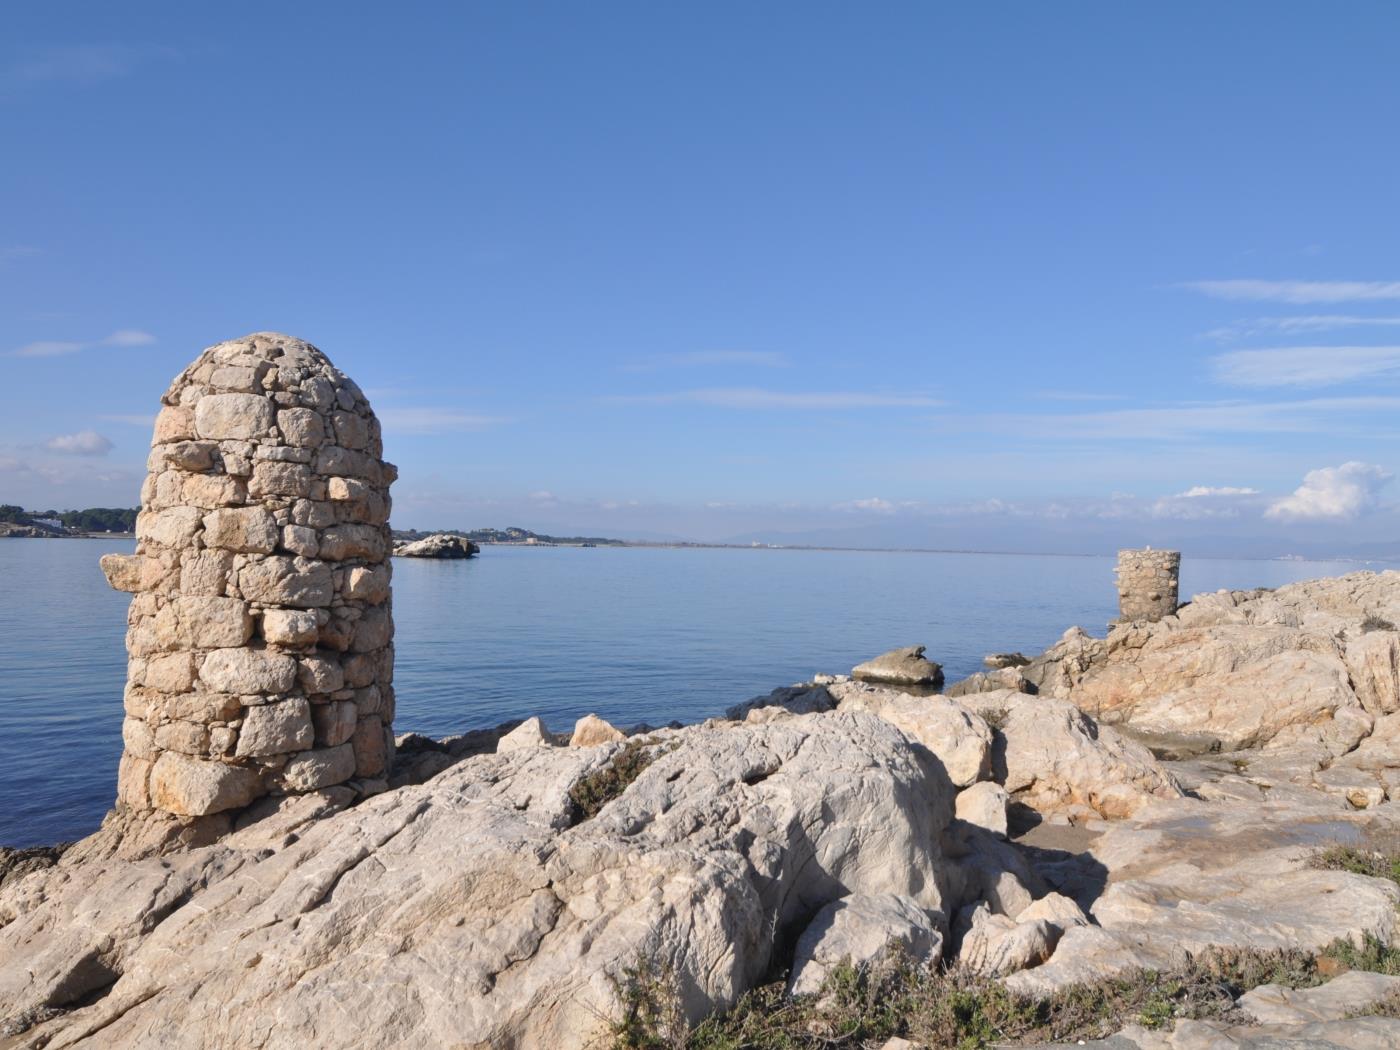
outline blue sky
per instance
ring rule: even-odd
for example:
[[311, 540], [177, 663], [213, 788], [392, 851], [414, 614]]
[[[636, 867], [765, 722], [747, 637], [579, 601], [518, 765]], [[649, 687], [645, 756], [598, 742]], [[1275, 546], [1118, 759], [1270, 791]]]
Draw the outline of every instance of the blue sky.
[[156, 399], [170, 378], [206, 345], [254, 330], [281, 330], [314, 341], [370, 393], [401, 471], [394, 520], [400, 527], [518, 525], [609, 534], [1098, 550], [1145, 539], [1267, 554], [1400, 545], [1396, 411], [1400, 406], [1400, 136], [1400, 13], [1392, 4], [699, 4], [115, 5], [54, 2], [0, 12], [0, 372], [0, 501], [47, 507], [135, 503]]

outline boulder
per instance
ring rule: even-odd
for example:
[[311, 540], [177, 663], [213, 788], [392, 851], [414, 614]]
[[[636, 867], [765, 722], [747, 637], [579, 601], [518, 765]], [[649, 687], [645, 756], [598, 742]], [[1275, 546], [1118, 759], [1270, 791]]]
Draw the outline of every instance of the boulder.
[[984, 781], [973, 785], [958, 793], [955, 802], [955, 816], [959, 819], [984, 829], [1001, 838], [1007, 838], [1007, 808], [1010, 798], [1005, 789], [994, 782]]
[[1039, 965], [1049, 958], [1058, 939], [1057, 929], [1046, 920], [1038, 919], [1022, 922], [992, 912], [986, 904], [980, 904], [959, 915], [957, 932], [962, 932], [957, 961], [961, 967], [973, 973], [1001, 977]]
[[448, 534], [434, 534], [423, 539], [397, 545], [393, 551], [393, 555], [401, 557], [444, 559], [463, 559], [471, 557], [479, 553], [480, 549], [477, 544], [462, 537]]
[[626, 735], [595, 714], [587, 714], [577, 721], [569, 743], [570, 747], [592, 747], [624, 740]]
[[915, 696], [896, 689], [857, 682], [846, 681], [831, 684], [826, 690], [839, 701], [839, 710], [869, 712], [895, 725], [912, 740], [924, 746], [938, 758], [955, 787], [966, 787], [991, 774], [992, 732], [984, 720], [959, 703], [940, 696]]
[[1066, 701], [1008, 691], [968, 695], [961, 702], [997, 726], [992, 775], [1017, 799], [1045, 813], [1081, 805], [1109, 818], [1129, 816], [1152, 799], [1182, 798], [1183, 788], [1163, 764], [1144, 747], [1125, 738], [1110, 727], [1099, 725]]
[[1030, 663], [1030, 659], [1019, 652], [1008, 652], [1004, 653], [995, 653], [987, 654], [983, 659], [983, 665], [992, 670], [1022, 667]]
[[892, 947], [898, 947], [914, 964], [935, 965], [941, 957], [943, 938], [939, 928], [945, 921], [940, 914], [928, 912], [909, 896], [885, 895], [852, 895], [830, 903], [815, 915], [798, 940], [788, 987], [790, 994], [800, 995], [820, 992], [832, 968], [844, 963], [865, 966], [873, 963]]
[[1020, 692], [1035, 693], [1037, 688], [1028, 681], [1016, 666], [985, 672], [977, 672], [944, 689], [944, 695], [953, 698], [969, 694], [1009, 689]]
[[852, 668], [852, 676], [861, 680], [893, 684], [937, 687], [943, 680], [941, 665], [924, 658], [925, 647], [920, 645], [891, 650]]
[[495, 749], [499, 754], [523, 748], [540, 747], [550, 747], [555, 742], [542, 721], [537, 715], [522, 722], [514, 729], [500, 737]]

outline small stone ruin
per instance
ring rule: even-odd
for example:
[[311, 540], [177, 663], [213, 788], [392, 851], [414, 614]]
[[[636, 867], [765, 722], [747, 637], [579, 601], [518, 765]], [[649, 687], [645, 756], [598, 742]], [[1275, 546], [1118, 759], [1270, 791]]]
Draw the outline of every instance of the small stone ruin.
[[1116, 569], [1119, 604], [1119, 622], [1145, 621], [1155, 622], [1175, 613], [1179, 604], [1179, 575], [1181, 555], [1178, 551], [1153, 550], [1149, 547], [1144, 549], [1130, 549], [1120, 550]]
[[315, 347], [283, 334], [259, 333], [208, 348], [173, 381], [157, 417], [137, 525], [136, 554], [104, 556], [101, 565], [112, 587], [135, 594], [128, 615], [128, 669], [118, 807], [193, 817], [236, 810], [265, 795], [308, 792], [351, 781], [369, 792], [386, 776], [391, 759], [394, 705], [388, 490], [398, 471], [383, 460], [380, 426], [361, 390]]

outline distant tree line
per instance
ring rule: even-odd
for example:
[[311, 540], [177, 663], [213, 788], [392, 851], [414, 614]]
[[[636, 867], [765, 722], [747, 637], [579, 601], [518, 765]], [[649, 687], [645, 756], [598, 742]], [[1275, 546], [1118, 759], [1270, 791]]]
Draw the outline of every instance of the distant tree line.
[[0, 522], [22, 525], [34, 525], [43, 520], [60, 522], [66, 529], [78, 532], [133, 532], [138, 511], [133, 508], [90, 508], [79, 510], [58, 511], [54, 510], [28, 511], [18, 505], [0, 505]]
[[503, 530], [492, 528], [465, 530], [450, 529], [425, 531], [419, 530], [393, 530], [393, 538], [398, 541], [411, 541], [435, 534], [460, 536], [477, 543], [525, 543], [531, 540], [541, 544], [612, 546], [625, 545], [625, 541], [612, 538], [577, 536], [564, 537], [538, 533], [517, 527], [509, 527]]

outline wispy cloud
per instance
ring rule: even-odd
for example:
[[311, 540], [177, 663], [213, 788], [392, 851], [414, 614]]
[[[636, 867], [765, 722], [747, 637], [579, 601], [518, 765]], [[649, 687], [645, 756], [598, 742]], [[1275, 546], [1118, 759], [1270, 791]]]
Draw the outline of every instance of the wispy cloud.
[[1235, 385], [1257, 387], [1295, 386], [1300, 387], [1333, 385], [1363, 379], [1375, 379], [1400, 373], [1400, 346], [1363, 347], [1351, 346], [1308, 346], [1298, 347], [1232, 351], [1215, 357], [1212, 362], [1217, 380]]
[[378, 416], [385, 432], [416, 434], [429, 434], [445, 432], [476, 431], [507, 422], [506, 418], [442, 407], [389, 407], [378, 410]]
[[686, 368], [716, 366], [779, 368], [788, 367], [790, 362], [784, 354], [776, 352], [723, 350], [681, 353], [657, 354], [636, 359], [622, 366], [627, 371], [645, 372], [673, 368]]
[[11, 245], [0, 248], [0, 266], [39, 254], [39, 250], [33, 246], [25, 245]]
[[60, 435], [50, 439], [43, 444], [47, 450], [67, 455], [88, 456], [104, 456], [112, 449], [113, 443], [107, 438], [93, 430], [85, 430], [72, 434]]
[[1184, 282], [1182, 286], [1217, 299], [1255, 301], [1272, 301], [1299, 304], [1400, 300], [1400, 281], [1323, 281], [1234, 279]]
[[616, 396], [607, 399], [615, 403], [652, 404], [690, 403], [733, 409], [848, 409], [871, 408], [919, 408], [940, 406], [945, 402], [929, 396], [856, 392], [788, 392], [742, 387], [738, 388], [708, 388], [656, 394]]
[[1198, 485], [1190, 488], [1178, 494], [1173, 498], [1186, 499], [1197, 499], [1221, 497], [1250, 496], [1258, 495], [1260, 490], [1249, 487], [1221, 486], [1202, 486]]
[[1400, 326], [1400, 317], [1387, 316], [1377, 317], [1337, 314], [1316, 314], [1312, 315], [1259, 317], [1243, 320], [1205, 332], [1202, 337], [1221, 342], [1230, 342], [1263, 334], [1298, 334], [1359, 327], [1387, 327]]
[[1043, 390], [1034, 392], [1030, 396], [1042, 400], [1069, 402], [1103, 402], [1124, 400], [1124, 396], [1119, 394], [1082, 392], [1076, 391]]
[[1378, 465], [1352, 461], [1334, 467], [1320, 468], [1307, 473], [1302, 484], [1292, 495], [1272, 503], [1265, 512], [1266, 517], [1283, 521], [1345, 521], [1354, 519], [1377, 507], [1379, 491], [1393, 476]]
[[100, 421], [143, 427], [151, 427], [154, 423], [155, 413], [132, 413], [130, 414], [104, 414], [97, 417]]
[[972, 416], [941, 416], [935, 423], [961, 432], [971, 430], [1029, 437], [1038, 441], [1189, 440], [1206, 435], [1335, 432], [1364, 413], [1391, 413], [1400, 411], [1400, 397], [1358, 396], [1268, 402], [1226, 401], [1067, 414], [1033, 413], [994, 413]]
[[13, 85], [55, 83], [91, 84], [127, 75], [139, 66], [149, 61], [175, 58], [179, 55], [171, 48], [148, 44], [96, 43], [92, 44], [71, 44], [37, 49], [0, 70], [0, 80]]
[[27, 344], [11, 352], [9, 356], [35, 358], [64, 356], [95, 348], [132, 348], [154, 344], [157, 340], [150, 333], [133, 329], [121, 329], [101, 339], [90, 341], [38, 341]]

